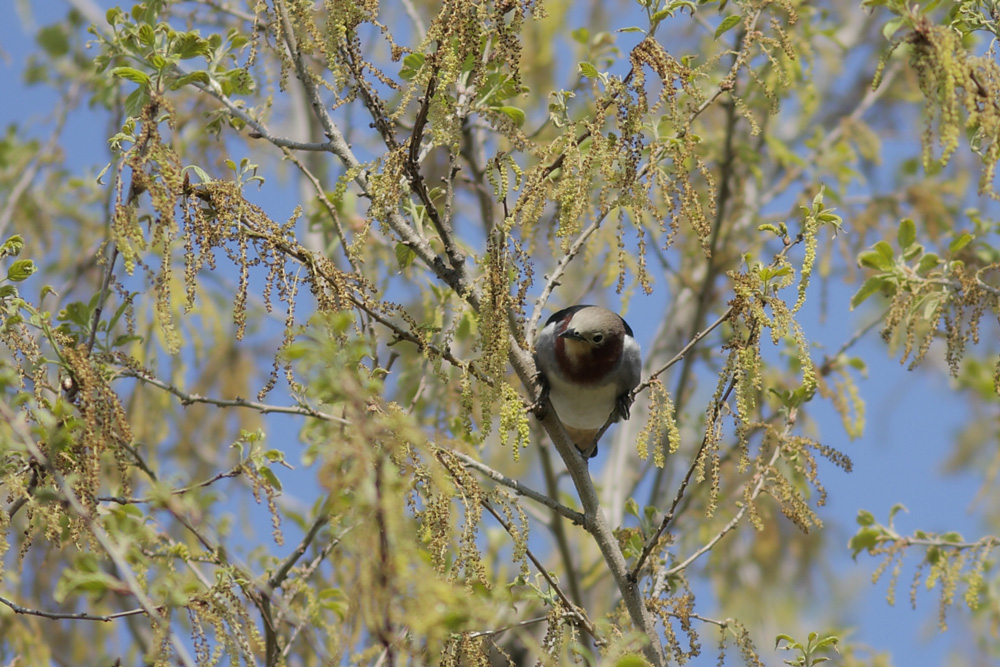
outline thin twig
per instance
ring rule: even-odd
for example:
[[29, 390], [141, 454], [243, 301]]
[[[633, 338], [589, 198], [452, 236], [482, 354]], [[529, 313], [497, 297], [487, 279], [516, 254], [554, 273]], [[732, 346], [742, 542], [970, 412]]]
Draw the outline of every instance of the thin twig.
[[712, 416], [706, 429], [705, 435], [680, 485], [669, 510], [665, 515], [657, 529], [646, 541], [642, 551], [633, 568], [629, 573], [630, 580], [638, 582], [638, 577], [646, 561], [658, 545], [660, 537], [664, 534], [676, 515], [677, 508], [684, 496], [696, 469], [697, 469], [712, 432], [715, 428], [722, 407], [726, 402], [736, 383], [734, 377], [724, 394], [714, 406]]
[[70, 613], [45, 611], [33, 609], [21, 606], [0, 595], [0, 602], [7, 606], [17, 614], [31, 615], [59, 620], [63, 619], [68, 620], [86, 620], [93, 621], [108, 622], [118, 618], [137, 615], [145, 615], [146, 611], [142, 608], [137, 608], [105, 615], [97, 615], [81, 612]]
[[87, 353], [91, 353], [95, 344], [97, 335], [98, 327], [103, 310], [103, 306], [108, 296], [111, 282], [113, 278], [114, 268], [119, 252], [116, 244], [112, 243], [110, 256], [107, 260], [107, 264], [95, 309], [90, 324], [91, 328], [89, 337], [86, 345]]
[[413, 23], [417, 38], [415, 41], [418, 43], [422, 43], [426, 35], [427, 29], [424, 23], [412, 1], [413, 0], [401, 0], [405, 11], [410, 19]]
[[[207, 487], [222, 479], [230, 478], [238, 476], [243, 473], [242, 465], [238, 465], [229, 470], [218, 473], [212, 477], [199, 483], [170, 491], [171, 495], [181, 495], [194, 490]], [[129, 504], [142, 504], [156, 502], [161, 499], [152, 496], [142, 497], [108, 496], [99, 496], [94, 499], [100, 502], [112, 502], [124, 505]]]
[[[598, 636], [596, 628], [586, 615], [585, 611], [572, 602], [554, 579], [545, 566], [539, 561], [530, 548], [525, 545], [525, 553], [538, 571], [557, 595], [576, 621], [594, 640], [596, 645], [603, 646], [607, 643]], [[502, 516], [492, 506], [487, 500], [482, 499], [480, 503], [513, 538], [515, 534], [512, 528]]]
[[470, 638], [475, 638], [493, 636], [503, 633], [516, 628], [524, 627], [549, 620], [547, 616], [537, 617], [538, 618], [529, 619], [492, 630], [486, 631], [479, 631], [468, 633], [466, 636]]
[[[198, 2], [218, 11], [232, 16], [249, 23], [253, 23], [257, 18], [253, 15], [230, 7], [228, 2], [217, 2], [213, 0], [198, 0]], [[263, 27], [265, 24], [258, 24]]]
[[[261, 598], [259, 607], [262, 614], [265, 639], [265, 657], [266, 663], [269, 667], [278, 664], [279, 658], [282, 654], [278, 648], [278, 639], [276, 629], [277, 623], [271, 613], [271, 600], [274, 595], [274, 591], [284, 582], [297, 561], [302, 557], [319, 532], [329, 522], [329, 516], [324, 513], [317, 518], [298, 545], [266, 582], [267, 591]], [[288, 608], [286, 603], [282, 608]]]
[[857, 330], [852, 336], [845, 341], [835, 353], [829, 356], [825, 357], [823, 362], [817, 370], [818, 376], [825, 376], [830, 373], [840, 356], [878, 325], [884, 321], [889, 312], [888, 308], [883, 313], [866, 325]]
[[[561, 515], [554, 509], [550, 522], [546, 522], [554, 536], [558, 550], [563, 562], [563, 571], [568, 583], [570, 592], [575, 602], [582, 606], [584, 600], [580, 582], [579, 565], [572, 559], [572, 552]], [[539, 447], [539, 455], [549, 497], [554, 498], [558, 497], [558, 481], [551, 458], [550, 447]]]
[[3, 237], [12, 218], [18, 201], [34, 180], [46, 159], [55, 152], [61, 135], [70, 111], [75, 105], [82, 86], [82, 82], [78, 81], [72, 84], [64, 102], [60, 105], [55, 118], [55, 126], [45, 145], [34, 154], [29, 165], [21, 171], [20, 175], [8, 194], [0, 213], [0, 237]]
[[277, 589], [283, 584], [291, 570], [308, 549], [308, 548], [318, 534], [320, 530], [328, 524], [330, 518], [328, 514], [322, 513], [314, 522], [303, 538], [293, 551], [282, 563], [278, 568], [267, 580], [267, 585], [272, 589]]
[[554, 499], [528, 487], [519, 481], [506, 476], [472, 457], [455, 450], [438, 448], [440, 454], [456, 458], [466, 466], [472, 468], [485, 475], [494, 481], [514, 490], [518, 494], [531, 499], [549, 508], [578, 525], [584, 525], [585, 518], [583, 514], [565, 506]]
[[[766, 467], [754, 476], [754, 487], [747, 502], [744, 502], [734, 517], [715, 535], [683, 561], [667, 570], [657, 577], [661, 581], [665, 581], [674, 575], [684, 570], [697, 559], [712, 549], [725, 535], [734, 530], [749, 509], [751, 503], [757, 498], [764, 487], [766, 479], [766, 473], [776, 462], [780, 456], [782, 448], [779, 443]], [[789, 418], [789, 423], [794, 422], [794, 413]], [[658, 594], [654, 585], [654, 595]]]
[[125, 369], [120, 373], [120, 377], [133, 378], [164, 390], [176, 396], [185, 406], [197, 403], [214, 405], [220, 407], [239, 407], [255, 410], [263, 414], [273, 413], [298, 415], [311, 417], [325, 421], [349, 425], [351, 421], [305, 406], [280, 406], [262, 403], [241, 398], [229, 399], [214, 398], [185, 392], [175, 386], [144, 372], [139, 372], [129, 369]]
[[564, 256], [559, 260], [551, 273], [547, 276], [545, 285], [540, 296], [536, 299], [532, 315], [525, 329], [526, 340], [530, 342], [534, 341], [538, 324], [541, 318], [542, 311], [552, 292], [559, 283], [569, 264], [582, 250], [584, 245], [600, 227], [609, 212], [605, 211], [598, 216], [577, 238], [569, 248]]
[[733, 308], [731, 305], [727, 310], [705, 329], [699, 332], [693, 337], [689, 341], [676, 355], [653, 372], [632, 391], [633, 395], [636, 395], [649, 387], [658, 376], [683, 359], [688, 352], [699, 342], [720, 325], [730, 318], [733, 312]]

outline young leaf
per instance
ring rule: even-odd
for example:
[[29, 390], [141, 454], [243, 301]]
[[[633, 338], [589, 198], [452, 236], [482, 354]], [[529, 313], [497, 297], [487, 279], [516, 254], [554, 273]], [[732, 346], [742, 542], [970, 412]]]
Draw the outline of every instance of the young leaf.
[[525, 112], [519, 108], [511, 106], [500, 106], [496, 110], [508, 116], [518, 128], [522, 127], [526, 119]]
[[147, 74], [137, 69], [130, 67], [122, 66], [111, 69], [111, 74], [116, 77], [125, 79], [139, 84], [143, 86], [148, 86], [150, 80]]
[[904, 251], [908, 249], [916, 240], [916, 233], [915, 224], [912, 219], [907, 218], [902, 220], [899, 226], [897, 234], [897, 242], [900, 249]]
[[954, 254], [958, 252], [971, 242], [974, 238], [969, 232], [965, 232], [949, 244], [949, 253]]
[[0, 247], [0, 258], [19, 255], [24, 245], [23, 237], [19, 235], [13, 235], [5, 241]]
[[714, 35], [716, 39], [728, 31], [741, 22], [742, 18], [740, 15], [735, 14], [726, 17], [720, 24], [716, 30]]
[[31, 276], [37, 269], [37, 268], [32, 260], [28, 259], [24, 260], [19, 260], [15, 262], [8, 268], [7, 275], [7, 279], [13, 282], [20, 282]]
[[853, 310], [859, 305], [875, 293], [881, 289], [886, 282], [885, 278], [881, 276], [875, 276], [868, 279], [851, 299], [850, 305], [850, 309]]
[[407, 245], [401, 242], [396, 244], [395, 249], [395, 255], [400, 268], [401, 269], [407, 268], [413, 261], [416, 257], [416, 253]]

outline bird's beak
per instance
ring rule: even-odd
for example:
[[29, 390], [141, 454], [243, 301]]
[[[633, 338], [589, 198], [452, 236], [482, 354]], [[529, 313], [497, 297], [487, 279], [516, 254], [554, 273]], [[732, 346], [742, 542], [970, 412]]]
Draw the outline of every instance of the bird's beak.
[[559, 337], [572, 339], [577, 340], [583, 340], [583, 337], [574, 329], [568, 329], [559, 334]]

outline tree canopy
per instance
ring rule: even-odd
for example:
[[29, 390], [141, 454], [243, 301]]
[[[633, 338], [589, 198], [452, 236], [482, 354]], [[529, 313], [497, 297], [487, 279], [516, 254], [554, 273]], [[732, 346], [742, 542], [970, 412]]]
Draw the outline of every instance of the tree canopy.
[[[23, 63], [23, 84], [53, 91], [49, 117], [18, 119], [0, 141], [0, 664], [307, 665], [707, 664], [892, 665], [887, 647], [855, 641], [844, 611], [862, 591], [828, 582], [835, 558], [853, 555], [892, 603], [906, 596], [943, 631], [958, 618], [968, 664], [1000, 657], [1000, 580], [996, 577], [1000, 278], [995, 168], [1000, 155], [1000, 6], [992, 0], [947, 3], [639, 0], [149, 1], [122, 8], [70, 0], [49, 17], [19, 5], [37, 45]], [[912, 442], [975, 480], [974, 520], [907, 531], [896, 526], [903, 505], [860, 508], [849, 536], [828, 529], [827, 487], [853, 469], [851, 445], [870, 425], [871, 368], [944, 378], [966, 407], [962, 430], [947, 442]], [[630, 421], [608, 427], [597, 459], [583, 460], [552, 410], [540, 411], [532, 341], [549, 313], [576, 303], [599, 303], [623, 313], [643, 347], [643, 371]], [[80, 158], [68, 128], [82, 122], [107, 148]]]

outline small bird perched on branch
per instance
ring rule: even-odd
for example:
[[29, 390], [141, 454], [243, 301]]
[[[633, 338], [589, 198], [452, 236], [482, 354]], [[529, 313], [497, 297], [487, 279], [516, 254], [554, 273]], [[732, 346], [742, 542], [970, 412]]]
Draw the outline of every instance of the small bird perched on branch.
[[567, 432], [586, 459], [597, 455], [596, 439], [607, 422], [628, 419], [632, 400], [631, 390], [639, 384], [641, 369], [641, 351], [630, 327], [619, 315], [605, 308], [589, 305], [577, 305], [558, 311], [550, 317], [537, 337], [535, 345], [535, 359], [542, 391], [536, 404], [543, 412], [547, 396]]

